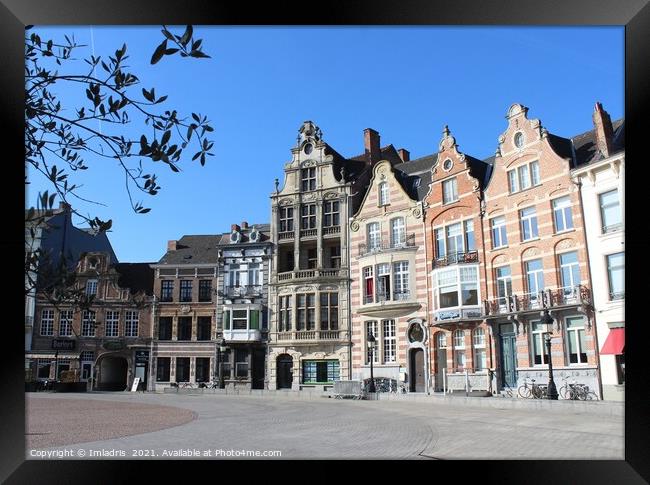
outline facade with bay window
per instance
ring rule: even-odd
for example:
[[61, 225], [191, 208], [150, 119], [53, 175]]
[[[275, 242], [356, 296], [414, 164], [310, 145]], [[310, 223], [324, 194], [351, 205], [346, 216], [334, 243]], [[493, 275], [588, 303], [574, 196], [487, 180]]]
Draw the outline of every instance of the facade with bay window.
[[482, 215], [482, 189], [490, 168], [489, 164], [459, 152], [455, 139], [446, 126], [431, 173], [431, 184], [425, 202], [425, 227], [426, 231], [429, 287], [430, 330], [431, 334], [430, 353], [431, 389], [435, 391], [450, 390], [464, 390], [467, 377], [472, 381], [472, 390], [485, 392], [489, 389], [488, 368], [493, 365], [490, 352], [491, 336], [488, 328], [484, 324], [482, 303], [485, 293]]
[[542, 312], [547, 308], [554, 321], [551, 354], [556, 382], [560, 388], [564, 377], [574, 379], [599, 394], [598, 363], [594, 313], [583, 216], [578, 188], [571, 180], [570, 171], [585, 149], [578, 137], [569, 139], [550, 134], [537, 120], [528, 119], [526, 107], [514, 103], [507, 113], [508, 127], [500, 137], [489, 180], [484, 190], [484, 206], [483, 231], [485, 235], [484, 258], [487, 287], [482, 296], [483, 314], [494, 340], [494, 391], [509, 386], [515, 389], [527, 377], [545, 382], [548, 375], [548, 359], [540, 320]]
[[[404, 385], [412, 392], [425, 392], [428, 388], [429, 375], [427, 369], [428, 356], [426, 322], [426, 263], [422, 208], [418, 193], [420, 177], [414, 173], [430, 169], [430, 162], [426, 160], [424, 167], [418, 161], [382, 160], [373, 166], [372, 177], [360, 207], [350, 221], [352, 250], [350, 254], [352, 322], [352, 378], [362, 380], [370, 378], [370, 363], [373, 358], [374, 376], [392, 379]], [[368, 350], [368, 335], [376, 338], [376, 350], [371, 354]]]
[[624, 262], [625, 256], [624, 219], [624, 186], [625, 164], [624, 123], [620, 120], [612, 123], [601, 105], [597, 104], [594, 111], [595, 130], [584, 134], [585, 144], [591, 143], [593, 147], [588, 158], [572, 170], [573, 177], [579, 187], [585, 218], [585, 225], [590, 257], [589, 262], [593, 286], [595, 313], [602, 381], [603, 399], [624, 400], [625, 390], [625, 312]]

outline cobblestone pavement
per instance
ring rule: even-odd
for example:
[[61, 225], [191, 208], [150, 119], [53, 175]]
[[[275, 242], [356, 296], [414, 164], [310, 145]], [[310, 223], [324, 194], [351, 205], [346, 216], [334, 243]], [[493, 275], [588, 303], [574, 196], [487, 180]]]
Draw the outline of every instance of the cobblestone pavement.
[[[251, 452], [280, 451], [282, 459], [352, 459], [359, 458], [382, 459], [392, 458], [441, 459], [590, 459], [624, 460], [624, 418], [619, 416], [598, 416], [574, 413], [543, 413], [528, 409], [501, 409], [454, 406], [432, 402], [368, 401], [321, 399], [299, 400], [271, 396], [262, 398], [246, 396], [105, 393], [74, 396], [80, 400], [157, 406], [148, 417], [177, 413], [161, 406], [171, 406], [196, 413], [196, 419], [174, 427], [141, 434], [42, 449], [50, 453], [49, 458], [112, 458], [175, 458], [188, 456], [194, 458], [237, 458], [240, 449]], [[47, 412], [47, 406], [37, 406], [32, 409], [39, 414]], [[50, 394], [44, 400], [65, 399], [62, 395]], [[27, 449], [27, 459], [38, 459], [34, 451]], [[72, 411], [67, 421], [76, 419]], [[33, 400], [44, 399], [39, 395], [34, 395]], [[99, 410], [98, 406], [87, 406], [92, 410]], [[103, 421], [102, 427], [113, 425]]]

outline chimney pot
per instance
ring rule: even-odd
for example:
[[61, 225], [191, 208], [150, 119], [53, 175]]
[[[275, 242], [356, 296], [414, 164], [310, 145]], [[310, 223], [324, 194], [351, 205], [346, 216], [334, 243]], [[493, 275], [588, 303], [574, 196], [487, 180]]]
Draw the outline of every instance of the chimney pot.
[[364, 142], [365, 152], [367, 163], [372, 164], [376, 163], [379, 160], [381, 152], [380, 147], [380, 136], [378, 132], [370, 128], [364, 129]]
[[231, 232], [235, 231], [239, 232], [241, 230], [240, 226], [236, 224], [232, 224], [231, 227]]
[[593, 116], [593, 120], [596, 138], [597, 147], [604, 157], [608, 157], [612, 151], [613, 127], [610, 116], [603, 108], [601, 102], [596, 102]]
[[241, 224], [242, 229], [247, 229], [248, 227], [248, 223], [247, 221], [243, 221]]
[[177, 248], [177, 240], [169, 240], [168, 243], [167, 247], [168, 251], [175, 251]]
[[407, 150], [403, 148], [400, 148], [398, 151], [399, 155], [403, 162], [407, 162], [410, 161], [410, 152]]

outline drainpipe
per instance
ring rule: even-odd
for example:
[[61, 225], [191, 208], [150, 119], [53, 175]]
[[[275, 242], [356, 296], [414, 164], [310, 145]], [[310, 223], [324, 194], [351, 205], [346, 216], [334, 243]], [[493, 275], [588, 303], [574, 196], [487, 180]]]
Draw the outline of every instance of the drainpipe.
[[148, 390], [155, 391], [155, 378], [153, 374], [153, 368], [154, 350], [153, 344], [154, 338], [155, 318], [156, 300], [156, 296], [154, 293], [153, 297], [151, 315], [151, 326], [150, 324], [151, 332], [150, 350], [149, 359], [149, 369]]
[[350, 234], [349, 228], [352, 217], [350, 200], [351, 196], [349, 189], [346, 194], [346, 198], [348, 217], [348, 221], [346, 225], [345, 232], [347, 251], [348, 282], [347, 286], [348, 298], [348, 374], [348, 380], [352, 380], [352, 320], [351, 297], [351, 276], [350, 272], [351, 266], [351, 247], [349, 234]]

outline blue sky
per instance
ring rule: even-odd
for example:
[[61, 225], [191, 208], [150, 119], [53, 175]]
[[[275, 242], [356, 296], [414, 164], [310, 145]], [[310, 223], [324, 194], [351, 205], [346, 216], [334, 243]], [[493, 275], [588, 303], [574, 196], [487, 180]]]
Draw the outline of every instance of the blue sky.
[[[120, 262], [157, 261], [165, 253], [167, 241], [188, 234], [214, 234], [228, 231], [233, 222], [261, 223], [270, 221], [270, 199], [276, 177], [281, 179], [301, 122], [312, 119], [322, 130], [325, 140], [345, 157], [363, 153], [363, 129], [370, 127], [380, 132], [382, 144], [410, 150], [412, 160], [435, 152], [447, 123], [463, 152], [481, 159], [492, 155], [506, 126], [505, 113], [515, 101], [530, 108], [529, 117], [539, 119], [550, 132], [567, 137], [592, 129], [591, 117], [596, 100], [601, 102], [614, 120], [624, 116], [624, 27], [286, 27], [237, 27], [195, 26], [195, 38], [203, 38], [203, 49], [211, 59], [165, 58], [154, 66], [148, 65], [152, 52], [162, 39], [159, 27], [62, 26], [32, 29], [44, 39], [74, 35], [80, 43], [89, 45], [77, 57], [93, 53], [106, 57], [126, 43], [130, 69], [140, 77], [143, 87], [170, 96], [162, 106], [176, 108], [182, 113], [201, 112], [212, 120], [215, 155], [202, 167], [188, 157], [180, 165], [182, 173], [173, 173], [161, 165], [145, 165], [156, 172], [162, 189], [156, 197], [136, 193], [134, 197], [153, 209], [146, 215], [133, 214], [124, 187], [124, 175], [113, 162], [85, 156], [91, 170], [72, 179], [84, 183], [80, 195], [104, 203], [107, 207], [78, 203], [82, 211], [114, 222], [109, 236]], [[78, 106], [85, 94], [62, 86], [55, 90], [64, 105]], [[35, 176], [27, 192], [27, 205], [35, 204], [37, 192], [49, 187]], [[125, 128], [125, 137], [143, 133], [140, 124]], [[179, 35], [185, 28], [171, 28]]]

